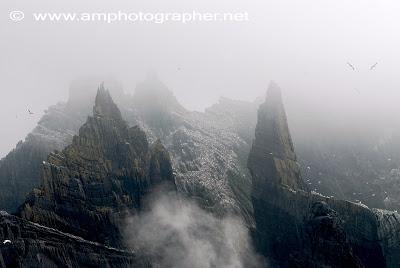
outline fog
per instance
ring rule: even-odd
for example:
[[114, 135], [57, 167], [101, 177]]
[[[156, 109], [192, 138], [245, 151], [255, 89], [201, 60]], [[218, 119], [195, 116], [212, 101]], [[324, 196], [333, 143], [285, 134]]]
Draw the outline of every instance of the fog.
[[[125, 92], [131, 92], [149, 69], [155, 69], [163, 81], [175, 94], [180, 102], [189, 109], [200, 111], [217, 101], [220, 95], [236, 99], [251, 100], [264, 94], [270, 80], [274, 80], [282, 87], [290, 123], [295, 127], [318, 117], [345, 128], [356, 119], [367, 128], [376, 126], [375, 122], [394, 122], [398, 113], [400, 81], [398, 74], [400, 39], [400, 3], [396, 1], [377, 1], [358, 0], [350, 1], [286, 0], [264, 1], [253, 0], [153, 1], [67, 1], [24, 1], [2, 0], [0, 4], [0, 74], [1, 79], [0, 118], [1, 125], [0, 156], [4, 155], [33, 128], [47, 107], [68, 98], [68, 87], [71, 81], [81, 76], [112, 76], [122, 83]], [[119, 22], [37, 22], [32, 19], [31, 12], [114, 12], [119, 10], [130, 12], [144, 11], [153, 12], [179, 12], [196, 10], [202, 12], [248, 12], [249, 22], [194, 22], [190, 23], [168, 22], [163, 24]], [[25, 20], [17, 22], [9, 20], [9, 11], [20, 10], [25, 12]], [[351, 63], [357, 70], [352, 70], [347, 62]], [[377, 66], [371, 71], [370, 67], [377, 62]], [[348, 124], [337, 124], [345, 119]], [[34, 113], [29, 115], [28, 108]]]
[[127, 219], [125, 231], [126, 243], [136, 252], [149, 258], [155, 267], [169, 267], [180, 268], [187, 267], [200, 268], [225, 267], [242, 268], [246, 267], [251, 268], [264, 267], [266, 261], [256, 254], [253, 248], [248, 230], [240, 219], [228, 216], [221, 219], [202, 209], [192, 201], [183, 199], [174, 194], [158, 194], [150, 204], [148, 210]]

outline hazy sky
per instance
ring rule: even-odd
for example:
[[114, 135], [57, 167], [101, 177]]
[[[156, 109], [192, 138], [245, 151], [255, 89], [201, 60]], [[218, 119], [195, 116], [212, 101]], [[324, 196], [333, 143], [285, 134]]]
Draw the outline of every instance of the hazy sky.
[[[400, 1], [339, 0], [331, 1], [320, 0], [290, 1], [231, 0], [133, 1], [27, 1], [1, 0], [0, 5], [0, 77], [1, 81], [0, 116], [1, 127], [0, 156], [4, 155], [33, 128], [46, 107], [59, 101], [67, 99], [69, 82], [79, 76], [98, 74], [115, 76], [124, 86], [125, 91], [132, 92], [136, 83], [142, 79], [149, 68], [156, 69], [162, 79], [188, 109], [201, 110], [215, 102], [222, 95], [230, 98], [251, 100], [263, 94], [270, 80], [274, 80], [283, 88], [289, 112], [295, 113], [296, 109], [311, 107], [310, 114], [319, 109], [329, 111], [347, 109], [360, 113], [369, 110], [394, 109], [400, 99], [400, 80], [399, 76], [400, 54]], [[115, 12], [119, 10], [126, 12], [179, 12], [196, 10], [202, 12], [249, 12], [249, 22], [199, 22], [183, 24], [179, 22], [162, 24], [117, 22], [110, 24], [103, 22], [34, 22], [31, 17], [32, 12]], [[19, 22], [9, 21], [9, 11], [20, 10], [25, 12], [26, 20]], [[350, 62], [358, 69], [355, 73], [346, 63]], [[375, 61], [379, 63], [373, 71], [368, 70]], [[27, 114], [28, 108], [36, 113], [32, 117]], [[300, 100], [304, 106], [295, 106]]]

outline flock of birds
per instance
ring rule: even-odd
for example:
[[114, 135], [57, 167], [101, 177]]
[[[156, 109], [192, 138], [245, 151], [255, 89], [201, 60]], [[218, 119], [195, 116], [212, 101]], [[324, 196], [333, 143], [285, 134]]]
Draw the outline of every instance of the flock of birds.
[[[349, 62], [347, 62], [347, 63], [353, 71], [356, 71], [356, 69], [354, 65]], [[371, 66], [370, 66], [369, 70], [372, 70], [377, 66], [378, 62], [376, 62], [376, 63]]]
[[[349, 62], [347, 62], [348, 66], [354, 71], [358, 71], [357, 70], [354, 65]], [[372, 71], [377, 66], [378, 62], [374, 63], [374, 64], [370, 66], [369, 70]], [[360, 91], [356, 88], [355, 87], [355, 92], [356, 90], [359, 95], [360, 93]]]

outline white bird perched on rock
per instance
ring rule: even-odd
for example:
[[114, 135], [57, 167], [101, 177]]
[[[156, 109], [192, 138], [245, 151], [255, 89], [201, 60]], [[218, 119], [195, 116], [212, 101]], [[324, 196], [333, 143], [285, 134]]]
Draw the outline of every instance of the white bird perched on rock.
[[6, 244], [11, 244], [11, 240], [4, 240], [3, 242], [4, 246]]

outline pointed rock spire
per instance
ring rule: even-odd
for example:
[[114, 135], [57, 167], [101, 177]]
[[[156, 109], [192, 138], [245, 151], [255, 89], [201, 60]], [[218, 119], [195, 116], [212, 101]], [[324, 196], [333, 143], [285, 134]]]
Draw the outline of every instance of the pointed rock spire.
[[266, 101], [260, 105], [258, 112], [258, 119], [255, 134], [255, 139], [249, 157], [248, 164], [253, 180], [253, 195], [266, 190], [266, 187], [277, 186], [285, 186], [294, 189], [307, 189], [301, 177], [299, 167], [296, 161], [296, 156], [293, 145], [288, 126], [280, 88], [272, 81], [268, 88]]
[[271, 153], [276, 157], [283, 159], [288, 159], [296, 161], [296, 157], [287, 122], [287, 119], [282, 99], [281, 90], [277, 84], [273, 82], [271, 82], [268, 89], [265, 102], [260, 107], [258, 113], [258, 121], [255, 135], [257, 144], [264, 147], [266, 153]]
[[122, 118], [120, 110], [114, 102], [109, 92], [109, 91], [104, 88], [104, 82], [99, 86], [95, 100], [95, 105], [93, 108], [93, 115], [96, 116], [108, 118], [113, 119], [118, 121], [122, 121]]

